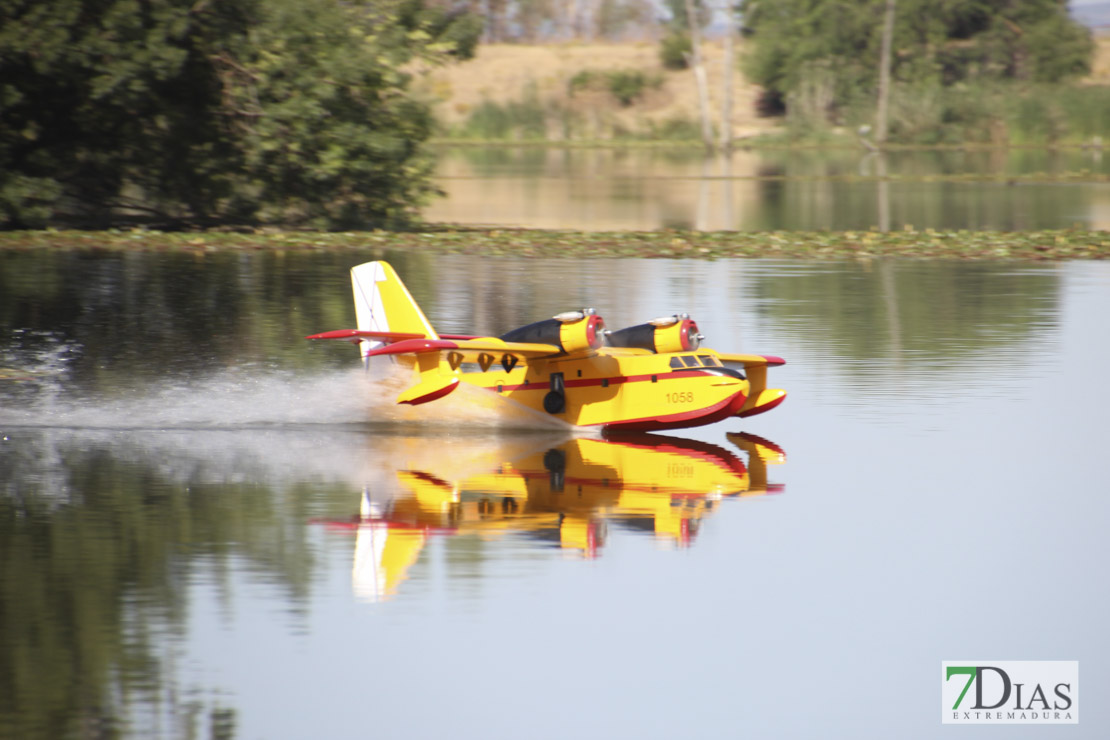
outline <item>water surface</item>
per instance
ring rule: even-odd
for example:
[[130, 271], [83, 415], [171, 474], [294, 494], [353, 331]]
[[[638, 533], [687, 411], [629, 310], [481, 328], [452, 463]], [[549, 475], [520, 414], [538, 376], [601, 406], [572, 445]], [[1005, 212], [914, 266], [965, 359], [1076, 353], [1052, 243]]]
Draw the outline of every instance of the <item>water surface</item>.
[[914, 228], [1007, 230], [1110, 227], [1110, 157], [1097, 150], [904, 151], [878, 155], [855, 151], [738, 150], [728, 157], [704, 157], [699, 150], [514, 148], [477, 146], [439, 149], [436, 182], [446, 195], [424, 210], [428, 221], [460, 224], [594, 230], [652, 230], [662, 228], [709, 230], [841, 230]]
[[[376, 255], [0, 255], [0, 737], [412, 737], [937, 736], [940, 660], [1078, 659], [1085, 697], [1074, 737], [1107, 735], [1108, 596], [1101, 568], [1107, 557], [1102, 418], [1110, 403], [1104, 371], [1110, 362], [1110, 268], [1094, 263], [825, 262], [596, 260], [574, 262], [387, 254], [439, 330], [497, 333], [569, 308], [592, 304], [613, 328], [688, 309], [715, 349], [780, 354], [789, 361], [773, 377], [791, 396], [772, 413], [660, 437], [609, 440], [509, 429], [459, 406], [430, 404], [431, 419], [397, 416], [389, 394], [368, 381], [351, 346], [306, 343], [300, 336], [353, 323], [346, 268]], [[979, 727], [987, 737], [1032, 736], [1034, 731]]]

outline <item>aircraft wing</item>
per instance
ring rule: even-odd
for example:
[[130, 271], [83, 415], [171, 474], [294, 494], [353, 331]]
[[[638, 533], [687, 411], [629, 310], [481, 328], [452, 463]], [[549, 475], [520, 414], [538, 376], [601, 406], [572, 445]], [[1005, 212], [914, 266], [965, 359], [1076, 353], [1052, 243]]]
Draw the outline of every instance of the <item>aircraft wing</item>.
[[436, 339], [428, 338], [425, 334], [412, 333], [358, 330], [349, 329], [332, 331], [307, 336], [306, 339], [346, 340], [356, 343], [364, 339], [375, 339], [386, 343], [368, 352], [366, 356], [409, 354], [422, 354], [432, 352], [457, 352], [461, 357], [460, 362], [478, 362], [481, 354], [509, 355], [521, 359], [552, 356], [563, 352], [558, 346], [545, 343], [508, 342], [495, 337], [479, 337], [467, 335], [442, 335]]
[[315, 340], [344, 340], [356, 343], [364, 339], [379, 340], [387, 343], [413, 339], [423, 338], [425, 334], [415, 333], [345, 329], [325, 332], [307, 336], [306, 339]]
[[658, 354], [651, 350], [637, 347], [620, 347], [606, 346], [597, 351], [601, 354], [609, 356], [644, 356]]
[[776, 356], [766, 355], [740, 354], [718, 353], [720, 360], [724, 363], [742, 364], [746, 370], [755, 367], [781, 366], [785, 364], [785, 360]]
[[400, 354], [423, 354], [433, 352], [446, 352], [453, 356], [453, 363], [456, 367], [461, 362], [474, 362], [481, 363], [486, 359], [482, 356], [497, 358], [511, 356], [518, 360], [557, 355], [561, 353], [560, 348], [554, 345], [542, 343], [509, 342], [493, 337], [468, 339], [440, 339], [434, 340], [423, 338], [407, 339], [391, 343], [368, 352], [367, 356], [395, 355]]
[[477, 361], [478, 354], [489, 353], [514, 356], [523, 359], [552, 356], [563, 353], [559, 346], [546, 343], [516, 342], [508, 342], [495, 337], [481, 337], [477, 338], [454, 340], [457, 345], [457, 350], [463, 353], [465, 361]]

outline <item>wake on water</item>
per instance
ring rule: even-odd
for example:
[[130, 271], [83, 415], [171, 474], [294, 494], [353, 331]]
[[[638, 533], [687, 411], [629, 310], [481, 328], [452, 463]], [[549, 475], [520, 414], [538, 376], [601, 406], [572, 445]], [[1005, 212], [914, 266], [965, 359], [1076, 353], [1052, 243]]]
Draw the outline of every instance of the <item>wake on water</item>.
[[445, 462], [501, 460], [519, 447], [548, 446], [552, 432], [565, 439], [571, 427], [504, 401], [492, 393], [463, 384], [448, 397], [417, 407], [396, 404], [396, 396], [414, 380], [410, 371], [383, 361], [368, 372], [357, 366], [344, 370], [307, 372], [248, 365], [223, 369], [200, 376], [173, 375], [129, 389], [118, 386], [91, 391], [73, 377], [71, 360], [80, 352], [60, 342], [36, 342], [34, 352], [0, 348], [0, 496], [46, 498], [60, 505], [74, 499], [80, 487], [70, 472], [72, 462], [103, 454], [156, 471], [159, 479], [187, 485], [208, 482], [260, 481], [282, 487], [304, 480], [342, 481], [354, 491], [371, 490], [386, 496], [397, 487], [396, 465], [432, 470]]
[[456, 429], [474, 429], [492, 432], [505, 429], [571, 430], [569, 425], [499, 398], [491, 392], [463, 384], [453, 393], [430, 404], [415, 407], [396, 404], [396, 396], [414, 380], [409, 370], [385, 362], [366, 371], [360, 368], [307, 374], [269, 367], [243, 366], [220, 370], [204, 376], [169, 377], [159, 383], [136, 390], [117, 388], [109, 392], [86, 392], [68, 381], [66, 346], [56, 346], [14, 364], [0, 364], [0, 425], [7, 427], [72, 428], [119, 430], [150, 429], [224, 429], [301, 428], [321, 425], [403, 429], [415, 427], [441, 432]]

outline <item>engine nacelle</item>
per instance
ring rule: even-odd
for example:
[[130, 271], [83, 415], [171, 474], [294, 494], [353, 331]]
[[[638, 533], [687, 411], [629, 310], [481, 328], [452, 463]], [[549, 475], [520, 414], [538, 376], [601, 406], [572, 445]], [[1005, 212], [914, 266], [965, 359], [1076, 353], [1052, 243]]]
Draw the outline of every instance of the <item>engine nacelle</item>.
[[540, 343], [556, 345], [565, 353], [599, 348], [602, 344], [605, 333], [604, 320], [591, 309], [561, 313], [555, 317], [517, 328], [499, 337], [507, 342]]
[[685, 314], [662, 317], [641, 325], [626, 328], [609, 334], [608, 339], [610, 345], [616, 347], [628, 347], [645, 349], [658, 353], [692, 351], [698, 348], [702, 337], [695, 322]]

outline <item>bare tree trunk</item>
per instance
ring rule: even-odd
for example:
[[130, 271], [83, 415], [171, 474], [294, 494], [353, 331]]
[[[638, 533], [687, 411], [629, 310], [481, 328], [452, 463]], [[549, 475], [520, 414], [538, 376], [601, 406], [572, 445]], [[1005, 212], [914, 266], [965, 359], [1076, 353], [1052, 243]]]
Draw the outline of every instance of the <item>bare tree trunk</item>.
[[886, 142], [888, 130], [888, 103], [890, 83], [893, 29], [895, 13], [895, 0], [887, 0], [882, 34], [878, 99], [878, 104], [875, 139], [879, 146], [883, 146]]
[[877, 183], [877, 196], [878, 226], [881, 233], [889, 232], [891, 218], [890, 211], [889, 180], [887, 175], [886, 152], [879, 151], [872, 156], [877, 157], [876, 167]]
[[733, 67], [735, 63], [734, 44], [734, 37], [736, 33], [736, 10], [731, 2], [726, 2], [726, 28], [723, 46], [724, 61], [722, 90], [720, 146], [722, 150], [726, 155], [731, 151], [732, 143], [732, 86]]
[[732, 154], [728, 149], [721, 153], [722, 207], [722, 224], [720, 228], [724, 230], [733, 230], [738, 227], [734, 225], [733, 208]]
[[694, 72], [697, 85], [703, 142], [708, 150], [712, 150], [715, 146], [709, 109], [707, 80], [701, 54], [701, 42], [699, 25], [695, 11], [693, 0], [685, 0], [688, 25], [691, 35], [692, 56], [691, 63]]

